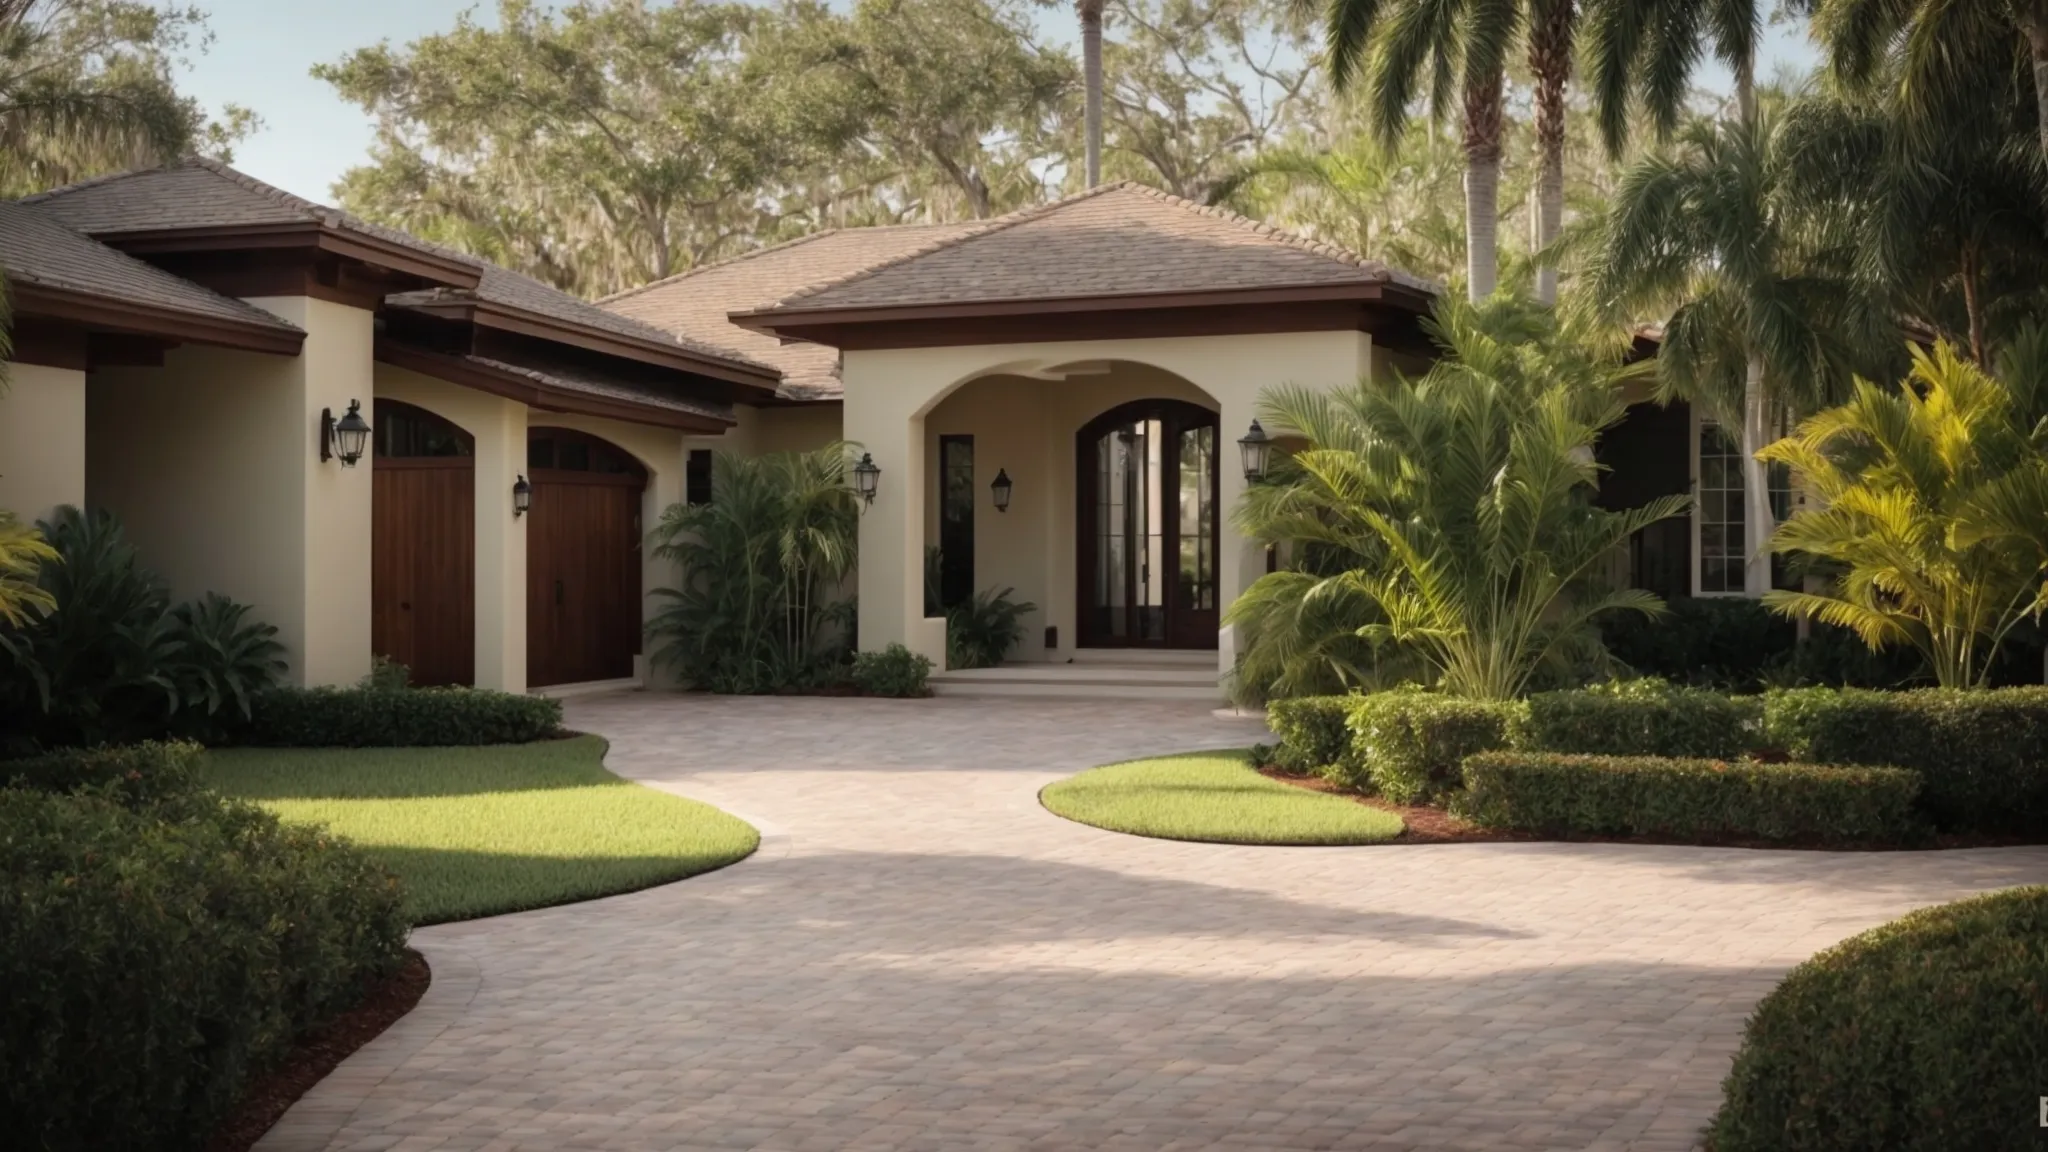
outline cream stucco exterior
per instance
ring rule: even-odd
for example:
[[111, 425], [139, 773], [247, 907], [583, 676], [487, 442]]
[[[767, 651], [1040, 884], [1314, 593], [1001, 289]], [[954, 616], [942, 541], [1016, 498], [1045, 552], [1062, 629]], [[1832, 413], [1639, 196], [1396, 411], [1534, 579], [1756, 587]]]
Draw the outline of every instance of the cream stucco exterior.
[[0, 511], [14, 512], [24, 523], [46, 518], [59, 506], [86, 504], [87, 387], [84, 371], [26, 364], [5, 365], [6, 382], [0, 385]]
[[[940, 435], [959, 432], [976, 435], [976, 582], [979, 587], [1015, 586], [1018, 596], [1040, 605], [1020, 653], [1026, 659], [1066, 659], [1076, 642], [1074, 435], [1091, 418], [1127, 400], [1152, 397], [1185, 399], [1218, 412], [1224, 446], [1250, 427], [1263, 389], [1284, 383], [1333, 390], [1369, 377], [1375, 364], [1369, 335], [1351, 331], [846, 351], [844, 355], [844, 437], [871, 454], [883, 471], [877, 498], [861, 519], [859, 584], [860, 644], [870, 650], [896, 642], [943, 662], [944, 621], [923, 616], [923, 556], [927, 542], [936, 539], [935, 482], [931, 467]], [[1262, 571], [1255, 545], [1232, 530], [1227, 516], [1246, 486], [1233, 452], [1219, 447], [1221, 507], [1226, 511], [1218, 544], [1218, 596], [1226, 606]], [[1009, 512], [996, 514], [987, 492], [988, 481], [1000, 467], [1016, 485]], [[1219, 671], [1231, 667], [1234, 655], [1226, 628], [1218, 643]], [[1058, 628], [1058, 648], [1045, 650], [1042, 626]]]

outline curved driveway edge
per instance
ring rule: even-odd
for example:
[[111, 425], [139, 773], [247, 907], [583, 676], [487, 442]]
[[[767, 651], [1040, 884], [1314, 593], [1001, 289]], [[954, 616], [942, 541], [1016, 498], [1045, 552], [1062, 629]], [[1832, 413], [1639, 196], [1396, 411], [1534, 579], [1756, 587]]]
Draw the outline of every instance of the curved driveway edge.
[[[259, 1149], [1145, 1149], [1690, 1149], [1710, 1114], [1747, 1012], [1790, 966], [1831, 943], [1916, 907], [2048, 877], [2048, 848], [1881, 854], [1530, 843], [1313, 848], [1241, 847], [1140, 839], [1069, 823], [1036, 804], [1042, 785], [1085, 767], [1149, 754], [1252, 743], [1263, 729], [1192, 704], [1117, 701], [724, 699], [634, 693], [570, 701], [570, 724], [611, 738], [614, 772], [715, 804], [761, 827], [762, 849], [733, 867], [632, 895], [417, 931], [436, 976], [428, 1001], [318, 1086]], [[449, 955], [475, 958], [474, 993], [436, 1001]]]

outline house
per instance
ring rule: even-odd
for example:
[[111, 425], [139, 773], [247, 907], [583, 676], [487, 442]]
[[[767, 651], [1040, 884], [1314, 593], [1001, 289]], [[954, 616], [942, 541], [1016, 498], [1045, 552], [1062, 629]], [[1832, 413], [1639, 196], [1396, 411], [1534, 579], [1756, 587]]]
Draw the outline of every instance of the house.
[[[1380, 262], [1127, 182], [983, 223], [828, 231], [590, 303], [475, 259], [282, 193], [221, 165], [197, 159], [56, 190], [0, 207], [0, 255], [15, 297], [13, 388], [0, 402], [0, 506], [33, 517], [63, 502], [109, 507], [180, 596], [214, 588], [249, 603], [281, 629], [300, 682], [348, 683], [386, 654], [413, 667], [418, 681], [522, 689], [646, 678], [640, 633], [649, 591], [673, 578], [638, 545], [666, 506], [707, 496], [711, 452], [764, 452], [852, 440], [880, 472], [860, 525], [859, 634], [864, 649], [896, 642], [943, 661], [945, 620], [925, 615], [925, 553], [938, 547], [944, 599], [1002, 586], [1039, 606], [1016, 658], [1036, 668], [1159, 649], [1204, 693], [1234, 658], [1220, 612], [1268, 563], [1226, 515], [1247, 482], [1235, 442], [1250, 430], [1261, 390], [1278, 383], [1333, 389], [1429, 362], [1420, 322], [1437, 288]], [[1701, 441], [1691, 415], [1643, 407], [1615, 437], [1614, 455], [1653, 486], [1675, 482], [1673, 436]], [[1677, 537], [1653, 542], [1634, 570], [1696, 568], [1701, 548]], [[371, 427], [364, 458], [350, 467], [343, 451], [351, 408]]]

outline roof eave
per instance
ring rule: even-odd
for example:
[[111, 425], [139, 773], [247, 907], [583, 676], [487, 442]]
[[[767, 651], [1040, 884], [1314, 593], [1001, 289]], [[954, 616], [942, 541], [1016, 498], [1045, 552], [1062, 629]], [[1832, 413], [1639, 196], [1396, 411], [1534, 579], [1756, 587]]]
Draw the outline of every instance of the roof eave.
[[378, 236], [321, 223], [308, 221], [166, 229], [144, 229], [92, 232], [93, 238], [130, 254], [148, 254], [266, 249], [313, 249], [410, 276], [432, 286], [473, 289], [481, 282], [482, 269], [464, 260], [399, 244]]
[[14, 311], [18, 314], [72, 322], [92, 329], [164, 338], [180, 343], [196, 343], [276, 355], [297, 356], [302, 349], [306, 333], [281, 322], [274, 325], [254, 320], [243, 322], [173, 308], [18, 279], [10, 285]]
[[403, 305], [406, 309], [442, 318], [465, 321], [479, 326], [533, 337], [669, 369], [683, 371], [772, 394], [780, 383], [779, 374], [771, 369], [700, 355], [683, 346], [638, 339], [489, 300], [461, 299], [409, 302]]
[[711, 435], [720, 434], [736, 422], [691, 412], [599, 396], [567, 388], [553, 387], [521, 374], [502, 371], [464, 357], [428, 350], [380, 336], [373, 347], [375, 360], [483, 392], [515, 400], [540, 410], [593, 416]]
[[772, 335], [802, 328], [926, 320], [948, 320], [1014, 316], [1213, 307], [1241, 305], [1328, 302], [1382, 303], [1414, 311], [1427, 311], [1432, 295], [1393, 281], [1375, 280], [1335, 284], [1280, 286], [1173, 293], [1150, 293], [915, 304], [878, 307], [796, 308], [771, 307], [730, 313], [728, 319], [735, 325]]

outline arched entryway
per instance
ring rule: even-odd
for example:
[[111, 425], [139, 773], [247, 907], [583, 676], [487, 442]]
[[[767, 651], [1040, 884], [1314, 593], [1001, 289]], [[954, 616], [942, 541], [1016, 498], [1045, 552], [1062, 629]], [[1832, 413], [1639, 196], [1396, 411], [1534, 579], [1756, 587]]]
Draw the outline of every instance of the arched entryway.
[[528, 461], [532, 495], [526, 525], [528, 553], [528, 683], [539, 686], [630, 678], [634, 673], [634, 659], [640, 650], [642, 607], [641, 505], [648, 478], [645, 468], [629, 453], [606, 440], [575, 430], [540, 426], [529, 430]]
[[1218, 624], [1217, 559], [1219, 488], [1216, 460], [1219, 420], [1215, 412], [1181, 400], [1147, 399], [1120, 405], [1088, 422], [1078, 433], [1076, 445], [1078, 511], [1078, 629], [1082, 647], [1216, 648]]
[[415, 685], [468, 685], [475, 680], [475, 478], [474, 441], [470, 434], [438, 415], [412, 405], [379, 398], [373, 408], [372, 651], [406, 666]]

